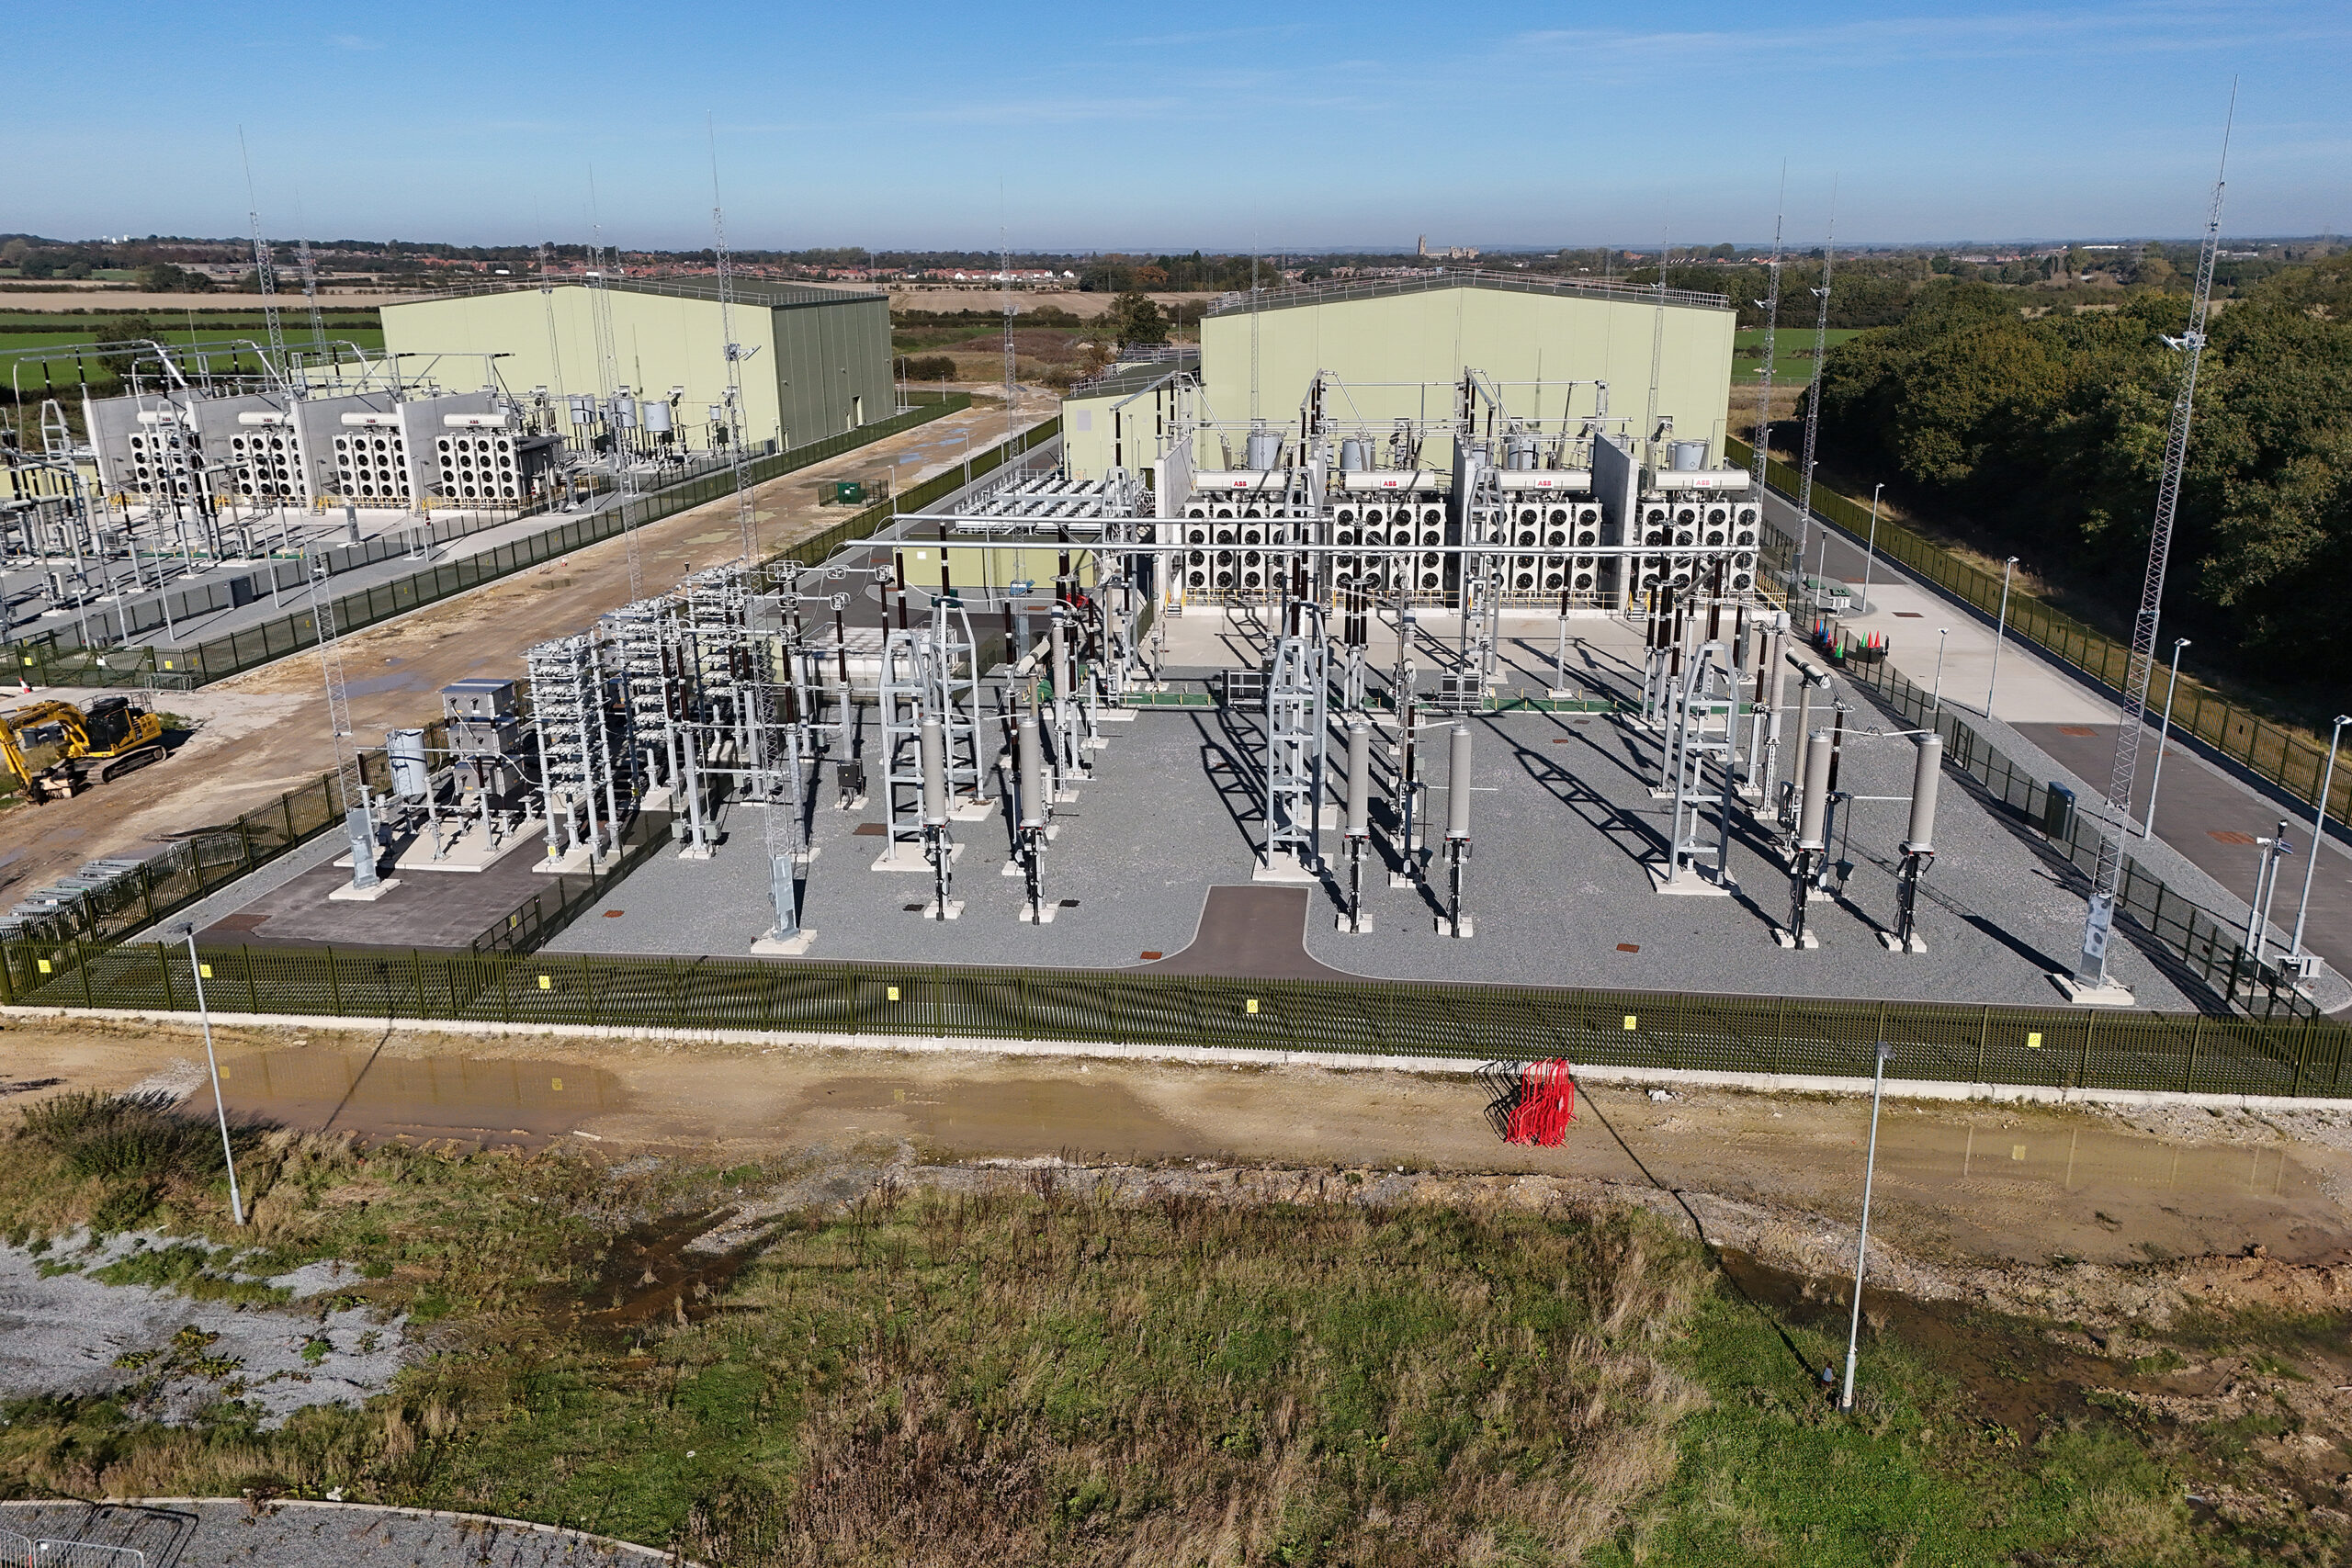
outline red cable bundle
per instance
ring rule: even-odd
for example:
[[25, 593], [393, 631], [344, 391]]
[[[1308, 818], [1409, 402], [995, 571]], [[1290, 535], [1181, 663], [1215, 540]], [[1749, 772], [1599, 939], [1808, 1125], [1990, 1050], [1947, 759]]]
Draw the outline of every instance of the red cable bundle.
[[1550, 1147], [1562, 1144], [1567, 1125], [1575, 1120], [1575, 1089], [1571, 1064], [1563, 1058], [1529, 1063], [1521, 1070], [1518, 1095], [1509, 1115], [1507, 1143]]

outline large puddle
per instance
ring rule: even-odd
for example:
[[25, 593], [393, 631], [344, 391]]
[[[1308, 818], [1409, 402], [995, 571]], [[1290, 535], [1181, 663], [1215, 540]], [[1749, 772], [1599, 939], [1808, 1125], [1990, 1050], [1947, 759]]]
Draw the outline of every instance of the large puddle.
[[365, 1138], [457, 1144], [476, 1148], [508, 1146], [534, 1149], [569, 1134], [593, 1117], [625, 1109], [632, 1102], [611, 1074], [594, 1067], [517, 1059], [403, 1058], [330, 1046], [303, 1046], [225, 1058], [221, 1064], [223, 1099], [232, 1116], [251, 1115], [307, 1132], [352, 1132]]
[[[2177, 1145], [2149, 1136], [2088, 1128], [2024, 1128], [1905, 1120], [1883, 1125], [1877, 1156], [1880, 1178], [1941, 1191], [2014, 1192], [2041, 1189], [2073, 1194], [2154, 1196], [2172, 1190], [2201, 1197], [2227, 1196], [2298, 1201], [2324, 1199], [2317, 1175], [2278, 1148]], [[1726, 1145], [1786, 1157], [1788, 1143], [1773, 1134], [1733, 1134]], [[1860, 1151], [1868, 1124], [1864, 1116], [1851, 1144]], [[1646, 1135], [1665, 1141], [1673, 1134], [1650, 1131]]]
[[832, 1078], [804, 1092], [800, 1112], [843, 1119], [842, 1130], [908, 1137], [946, 1158], [1000, 1155], [1097, 1156], [1140, 1160], [1215, 1156], [1226, 1152], [1210, 1140], [1163, 1115], [1108, 1077], [1079, 1074], [1068, 1078], [933, 1082], [882, 1077]]

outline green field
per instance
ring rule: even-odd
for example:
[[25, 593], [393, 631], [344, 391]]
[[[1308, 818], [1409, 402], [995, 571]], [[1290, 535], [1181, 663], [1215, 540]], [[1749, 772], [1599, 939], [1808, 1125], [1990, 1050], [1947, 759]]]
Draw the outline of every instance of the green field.
[[[1815, 337], [1812, 323], [1781, 322], [1775, 335], [1774, 384], [1796, 386], [1811, 380], [1813, 367], [1812, 352]], [[1734, 381], [1755, 382], [1761, 374], [1760, 358], [1764, 334], [1761, 327], [1737, 330], [1735, 341]], [[1834, 347], [1858, 335], [1860, 329], [1832, 329], [1826, 333], [1828, 345]]]

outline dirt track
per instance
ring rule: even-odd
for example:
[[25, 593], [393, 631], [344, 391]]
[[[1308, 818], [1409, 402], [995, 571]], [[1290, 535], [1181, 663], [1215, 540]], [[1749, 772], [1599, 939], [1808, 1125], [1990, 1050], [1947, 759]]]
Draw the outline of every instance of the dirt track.
[[[131, 851], [190, 829], [218, 824], [313, 781], [334, 766], [319, 659], [303, 653], [192, 693], [159, 696], [158, 705], [200, 724], [169, 760], [66, 802], [17, 806], [0, 817], [0, 887], [18, 896], [102, 855]], [[536, 642], [577, 631], [628, 599], [628, 544], [617, 536], [343, 640], [352, 721], [364, 744], [379, 744], [382, 730], [438, 717], [440, 687], [479, 674], [520, 678], [522, 650]], [[896, 458], [901, 485], [960, 461], [962, 431], [978, 446], [1002, 436], [1002, 405], [989, 402], [763, 484], [755, 493], [762, 544], [769, 548], [829, 526], [842, 515], [815, 506], [819, 480], [887, 473]], [[689, 571], [736, 558], [741, 549], [731, 498], [678, 514], [635, 531], [645, 592], [663, 591]], [[40, 694], [85, 701], [90, 693], [63, 691]], [[1051, 410], [1041, 401], [1023, 411], [1031, 419]]]
[[[965, 1055], [943, 1055], [543, 1037], [486, 1039], [381, 1031], [335, 1035], [266, 1031], [222, 1035], [230, 1106], [295, 1126], [484, 1145], [672, 1148], [725, 1161], [803, 1151], [908, 1147], [935, 1158], [1040, 1157], [1530, 1174], [1576, 1180], [1723, 1232], [1727, 1245], [1811, 1269], [1849, 1256], [1869, 1108], [1857, 1100], [1703, 1091], [1655, 1102], [1635, 1087], [1594, 1088], [1561, 1148], [1503, 1145], [1486, 1121], [1487, 1092], [1475, 1078]], [[2100, 1265], [2241, 1252], [2257, 1244], [2282, 1262], [2334, 1266], [2352, 1260], [2352, 1109], [2264, 1117], [2198, 1111], [2132, 1113], [1890, 1101], [1885, 1112], [1872, 1233], [1933, 1267], [2083, 1260]], [[201, 1042], [179, 1028], [18, 1021], [0, 1033], [0, 1082], [118, 1090], [152, 1078], [190, 1091], [200, 1082]]]

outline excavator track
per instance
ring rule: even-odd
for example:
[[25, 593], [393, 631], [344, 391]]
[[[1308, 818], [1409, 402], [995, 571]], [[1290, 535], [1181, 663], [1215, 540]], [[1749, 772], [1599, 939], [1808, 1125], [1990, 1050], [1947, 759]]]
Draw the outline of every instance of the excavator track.
[[107, 761], [98, 771], [99, 783], [109, 783], [120, 776], [164, 759], [167, 753], [165, 748], [158, 744], [145, 747]]

